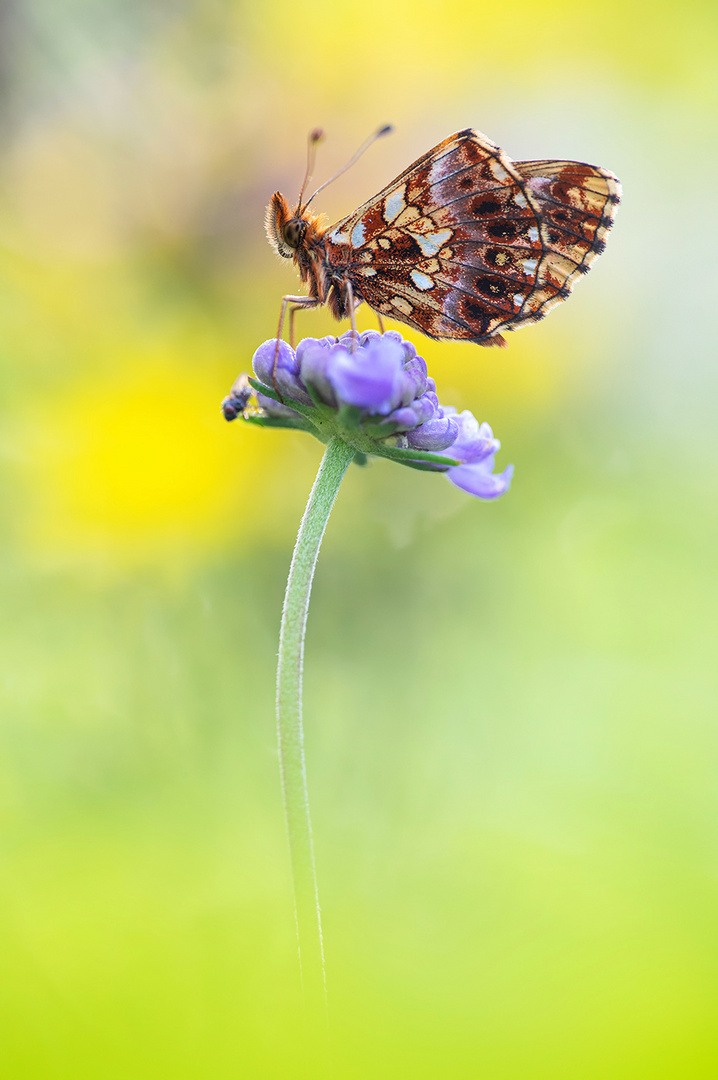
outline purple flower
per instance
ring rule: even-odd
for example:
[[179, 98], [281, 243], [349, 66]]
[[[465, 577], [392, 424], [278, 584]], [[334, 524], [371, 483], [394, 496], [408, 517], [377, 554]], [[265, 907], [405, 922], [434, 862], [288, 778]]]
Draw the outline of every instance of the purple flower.
[[[480, 424], [471, 412], [440, 406], [434, 380], [428, 376], [425, 360], [416, 354], [416, 348], [395, 330], [381, 334], [372, 330], [359, 334], [350, 330], [338, 338], [303, 338], [295, 352], [287, 343], [273, 339], [263, 343], [254, 354], [253, 369], [259, 384], [253, 393], [260, 411], [249, 409], [249, 383], [238, 381], [223, 404], [224, 414], [229, 421], [240, 415], [255, 422], [306, 427], [324, 441], [337, 435], [354, 447], [359, 455], [374, 454], [443, 473], [459, 488], [482, 499], [494, 499], [509, 489], [514, 466], [509, 466], [500, 474], [493, 474], [495, 455], [501, 446], [487, 423]], [[442, 458], [454, 459], [458, 465], [445, 464]]]
[[442, 411], [444, 416], [453, 416], [457, 422], [458, 434], [452, 446], [452, 456], [463, 463], [476, 462], [496, 452], [500, 447], [499, 441], [494, 438], [491, 427], [485, 422], [480, 424], [470, 411], [466, 410], [460, 414], [452, 407], [444, 407]]
[[446, 474], [448, 480], [463, 491], [485, 500], [494, 499], [506, 493], [509, 489], [514, 471], [514, 465], [509, 465], [499, 474], [493, 474], [494, 460], [494, 454], [475, 463], [456, 466], [449, 468]]
[[270, 339], [262, 344], [253, 355], [252, 366], [257, 379], [266, 386], [275, 389], [282, 397], [296, 400], [303, 404], [312, 405], [312, 400], [300, 378], [295, 351], [285, 342], [280, 339], [278, 352], [276, 339]]
[[374, 414], [385, 415], [399, 404], [411, 380], [405, 376], [403, 367], [404, 353], [400, 345], [393, 341], [369, 340], [363, 347], [357, 346], [355, 351], [339, 345], [332, 349], [327, 371], [327, 377], [335, 390], [338, 400]]
[[[459, 426], [456, 420], [451, 415], [427, 420], [407, 434], [407, 442], [410, 447], [432, 451], [438, 451], [451, 450], [458, 436]], [[456, 457], [454, 453], [448, 453], [448, 456]]]
[[406, 388], [409, 395], [407, 400], [402, 403], [406, 404], [413, 400], [423, 395], [428, 388], [427, 381], [427, 369], [426, 362], [420, 356], [415, 356], [404, 363], [405, 380]]
[[297, 351], [297, 362], [305, 385], [310, 385], [318, 398], [326, 404], [336, 409], [339, 404], [335, 390], [328, 374], [333, 350], [339, 348], [334, 341], [330, 345], [326, 340], [304, 339], [299, 345]]
[[503, 494], [509, 489], [514, 470], [513, 465], [507, 466], [501, 474], [493, 475], [495, 455], [500, 448], [500, 442], [494, 438], [491, 427], [485, 422], [480, 424], [468, 409], [459, 414], [452, 409], [446, 408], [445, 413], [454, 413], [458, 426], [458, 435], [454, 442], [446, 448], [446, 454], [462, 463], [447, 470], [447, 478], [459, 488], [482, 499], [493, 499]]

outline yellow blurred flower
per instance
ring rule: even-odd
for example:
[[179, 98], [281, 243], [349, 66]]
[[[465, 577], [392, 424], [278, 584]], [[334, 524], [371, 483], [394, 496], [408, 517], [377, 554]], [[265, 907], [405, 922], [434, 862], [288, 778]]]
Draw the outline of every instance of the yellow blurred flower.
[[246, 512], [273, 471], [286, 443], [251, 429], [230, 428], [221, 417], [219, 406], [223, 388], [200, 370], [186, 370], [169, 356], [138, 359], [116, 376], [69, 388], [65, 396], [45, 401], [23, 420], [18, 443], [24, 455], [22, 470], [21, 520], [22, 540], [28, 553], [51, 563], [82, 562], [106, 570], [149, 560], [171, 566], [226, 544], [254, 538], [272, 523], [261, 515]]

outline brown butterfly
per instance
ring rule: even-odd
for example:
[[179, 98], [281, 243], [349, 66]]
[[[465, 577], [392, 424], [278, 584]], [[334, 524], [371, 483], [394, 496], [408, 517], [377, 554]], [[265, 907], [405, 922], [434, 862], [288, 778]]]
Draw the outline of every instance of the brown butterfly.
[[[267, 209], [266, 228], [270, 244], [281, 257], [294, 259], [310, 295], [283, 297], [278, 336], [288, 304], [309, 308], [326, 303], [337, 319], [351, 317], [360, 302], [433, 338], [470, 341], [485, 346], [506, 346], [502, 333], [536, 322], [569, 296], [575, 283], [602, 251], [620, 199], [621, 184], [609, 170], [583, 163], [555, 160], [515, 162], [484, 135], [466, 128], [439, 143], [365, 204], [332, 227], [307, 210], [315, 194], [303, 205], [301, 193], [294, 212], [283, 195], [276, 191]], [[322, 133], [315, 131], [309, 138], [317, 142]]]

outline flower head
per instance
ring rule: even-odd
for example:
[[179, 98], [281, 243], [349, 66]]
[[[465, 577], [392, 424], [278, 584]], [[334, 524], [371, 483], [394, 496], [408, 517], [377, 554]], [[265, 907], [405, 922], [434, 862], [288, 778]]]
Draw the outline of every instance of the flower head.
[[514, 466], [507, 466], [501, 474], [493, 474], [494, 458], [500, 446], [487, 423], [479, 424], [471, 412], [442, 406], [424, 360], [416, 354], [416, 349], [396, 331], [356, 333], [350, 330], [340, 337], [304, 338], [295, 351], [284, 341], [268, 340], [259, 347], [253, 357], [254, 378], [240, 376], [222, 405], [226, 420], [242, 416], [246, 421], [272, 426], [285, 426], [306, 429], [325, 442], [337, 434], [354, 448], [360, 461], [368, 454], [386, 457], [412, 467], [442, 472], [459, 488], [482, 499], [494, 499], [509, 489]]

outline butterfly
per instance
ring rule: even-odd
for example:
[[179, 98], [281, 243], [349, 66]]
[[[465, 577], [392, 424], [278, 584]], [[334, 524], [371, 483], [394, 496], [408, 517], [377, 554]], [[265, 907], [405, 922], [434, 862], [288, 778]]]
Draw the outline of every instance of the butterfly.
[[309, 296], [284, 296], [278, 337], [287, 305], [313, 307], [326, 304], [337, 319], [354, 318], [354, 310], [362, 301], [379, 314], [397, 319], [431, 338], [469, 341], [484, 346], [506, 346], [503, 334], [536, 322], [569, 296], [575, 284], [602, 252], [620, 200], [621, 184], [612, 172], [597, 166], [564, 160], [514, 161], [478, 130], [468, 128], [448, 137], [413, 163], [379, 193], [332, 227], [310, 212], [301, 195], [293, 212], [283, 194], [275, 192], [267, 208], [266, 229], [270, 244], [281, 257], [294, 259]]

